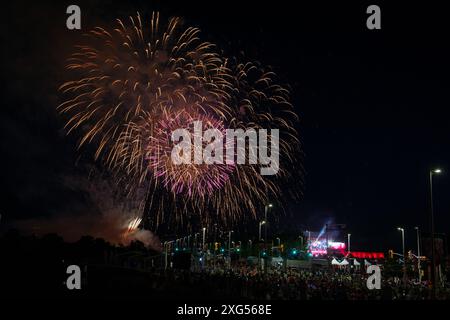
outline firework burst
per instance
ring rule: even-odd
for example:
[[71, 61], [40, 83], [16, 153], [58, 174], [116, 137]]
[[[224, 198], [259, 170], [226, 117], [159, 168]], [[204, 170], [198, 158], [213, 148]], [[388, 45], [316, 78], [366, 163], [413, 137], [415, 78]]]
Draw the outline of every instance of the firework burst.
[[[225, 128], [222, 121], [204, 115], [183, 110], [175, 113], [165, 114], [155, 125], [154, 131], [147, 145], [147, 157], [149, 169], [155, 179], [159, 180], [167, 189], [176, 194], [185, 194], [189, 197], [194, 198], [207, 196], [211, 196], [215, 190], [222, 189], [228, 180], [236, 165], [230, 165], [221, 163], [217, 163], [213, 165], [207, 164], [209, 159], [202, 159], [206, 161], [201, 164], [190, 163], [188, 164], [174, 164], [172, 160], [172, 151], [174, 147], [171, 137], [173, 131], [179, 129], [187, 129], [191, 134], [193, 140], [203, 138], [201, 134], [196, 133], [193, 128], [193, 122], [199, 122], [202, 126], [202, 132], [211, 129], [215, 129], [225, 136]], [[197, 152], [203, 152], [203, 148], [206, 144], [204, 142], [199, 146], [192, 145], [191, 155]], [[196, 147], [201, 150], [195, 150]]]
[[[87, 34], [83, 45], [77, 46], [67, 65], [71, 79], [60, 87], [64, 100], [58, 108], [65, 117], [67, 133], [77, 130], [80, 134], [79, 147], [88, 144], [95, 147], [94, 158], [102, 160], [124, 186], [128, 196], [136, 196], [138, 189], [145, 187], [147, 196], [142, 200], [144, 215], [150, 215], [155, 225], [173, 221], [183, 224], [195, 215], [204, 223], [216, 220], [231, 224], [246, 217], [256, 217], [261, 206], [271, 200], [276, 200], [286, 195], [281, 183], [292, 177], [287, 170], [297, 164], [296, 154], [299, 150], [299, 141], [294, 125], [297, 119], [290, 102], [289, 91], [277, 83], [275, 74], [254, 63], [238, 63], [236, 59], [226, 59], [217, 53], [213, 44], [201, 41], [198, 28], [183, 28], [181, 18], [171, 18], [165, 26], [160, 23], [159, 14], [155, 12], [145, 26], [140, 16], [130, 17], [129, 24], [118, 20], [115, 28], [109, 29], [97, 27]], [[274, 178], [260, 175], [260, 164], [231, 165], [219, 164], [193, 164], [173, 165], [170, 156], [172, 148], [170, 134], [175, 129], [190, 129], [193, 121], [201, 121], [205, 129], [216, 129], [223, 133], [226, 129], [280, 129], [280, 171]]]
[[161, 28], [159, 22], [159, 14], [154, 13], [150, 25], [144, 28], [139, 14], [136, 18], [130, 17], [130, 25], [124, 24], [121, 20], [117, 20], [117, 26], [112, 31], [97, 27], [86, 35], [86, 44], [77, 46], [78, 51], [70, 56], [67, 68], [74, 76], [75, 80], [64, 83], [59, 89], [68, 98], [58, 108], [61, 113], [70, 115], [65, 126], [68, 133], [78, 128], [82, 131], [79, 147], [87, 143], [94, 143], [97, 147], [95, 154], [96, 159], [103, 155], [107, 164], [111, 167], [123, 164], [124, 159], [123, 152], [136, 152], [136, 150], [123, 150], [124, 146], [116, 141], [123, 136], [127, 136], [128, 125], [137, 121], [143, 115], [157, 118], [163, 109], [182, 104], [192, 95], [202, 102], [202, 107], [212, 107], [219, 113], [224, 112], [221, 102], [226, 94], [221, 88], [227, 86], [221, 71], [222, 61], [212, 49], [214, 45], [198, 40], [199, 29], [193, 28], [180, 29], [181, 18], [171, 18], [166, 28]]

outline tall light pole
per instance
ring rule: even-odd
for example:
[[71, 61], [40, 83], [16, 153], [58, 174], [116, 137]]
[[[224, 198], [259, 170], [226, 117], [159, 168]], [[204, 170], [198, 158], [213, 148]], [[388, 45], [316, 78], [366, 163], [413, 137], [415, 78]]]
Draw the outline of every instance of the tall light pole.
[[307, 230], [305, 231], [308, 233], [307, 242], [307, 250], [308, 252], [311, 242], [311, 232]]
[[202, 251], [204, 250], [205, 244], [206, 231], [206, 227], [203, 227], [202, 231], [203, 231], [202, 247]]
[[420, 236], [419, 227], [415, 227], [416, 231], [417, 239], [417, 253], [418, 275], [419, 282], [421, 282], [421, 272], [420, 255]]
[[348, 238], [348, 250], [346, 250], [350, 253], [351, 248], [350, 245], [351, 234], [349, 232], [347, 236]]
[[405, 233], [404, 228], [402, 228], [398, 227], [397, 230], [401, 231], [402, 237], [402, 245], [403, 263], [403, 280], [405, 286], [406, 284], [406, 261], [405, 244]]
[[230, 270], [231, 268], [231, 236], [233, 232], [234, 231], [229, 231], [228, 237], [229, 235], [228, 244], [228, 249], [229, 265]]
[[436, 272], [435, 249], [435, 239], [434, 234], [435, 236], [434, 225], [434, 220], [433, 197], [433, 174], [438, 174], [442, 172], [441, 169], [434, 169], [429, 171], [430, 193], [430, 218], [431, 240], [431, 248], [432, 252], [431, 253], [432, 267], [431, 271], [432, 287], [432, 298], [435, 298], [436, 290]]
[[168, 252], [169, 248], [174, 241], [165, 241], [164, 244], [165, 258], [164, 269], [166, 270], [168, 266]]
[[264, 232], [265, 230], [265, 236], [264, 240], [265, 244], [267, 240], [267, 229], [268, 225], [267, 227], [268, 217], [267, 219], [268, 208], [272, 208], [274, 206], [270, 203], [265, 205], [265, 215], [264, 219], [265, 223]]
[[258, 241], [259, 240], [258, 242], [260, 242], [262, 238], [261, 237], [261, 229], [262, 225], [263, 225], [267, 222], [263, 220], [264, 221], [260, 221], [259, 224], [259, 237]]

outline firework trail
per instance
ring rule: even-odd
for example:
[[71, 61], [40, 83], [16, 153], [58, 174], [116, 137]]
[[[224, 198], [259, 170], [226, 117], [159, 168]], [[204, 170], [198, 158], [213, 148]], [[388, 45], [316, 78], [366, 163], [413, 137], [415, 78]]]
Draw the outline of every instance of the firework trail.
[[[155, 226], [165, 222], [184, 224], [195, 214], [203, 224], [215, 220], [232, 223], [248, 216], [254, 218], [265, 203], [279, 199], [288, 194], [281, 185], [293, 177], [287, 171], [298, 165], [296, 155], [300, 149], [298, 135], [294, 127], [297, 117], [290, 102], [289, 90], [277, 84], [276, 75], [255, 63], [241, 63], [234, 59], [225, 58], [217, 52], [213, 44], [201, 41], [199, 28], [183, 28], [181, 18], [171, 18], [166, 25], [160, 24], [159, 13], [153, 13], [149, 22], [144, 24], [139, 14], [125, 22], [117, 20], [115, 29], [96, 27], [87, 34], [83, 44], [79, 45], [68, 60], [67, 68], [70, 79], [59, 88], [64, 99], [57, 109], [66, 119], [65, 127], [68, 134], [76, 130], [80, 136], [78, 147], [88, 144], [95, 148], [94, 159], [100, 159], [115, 176], [130, 198], [135, 196], [139, 188], [146, 188], [147, 195], [141, 204], [145, 215], [150, 215]], [[194, 121], [202, 121], [204, 129], [213, 128], [222, 132], [226, 129], [280, 129], [280, 170], [274, 178], [260, 175], [260, 165], [191, 164], [175, 165], [171, 162], [170, 151], [173, 147], [169, 133], [175, 129], [186, 128]]]
[[128, 225], [122, 236], [123, 239], [125, 239], [131, 234], [135, 232], [138, 228], [142, 221], [142, 218], [138, 217], [135, 217], [129, 221]]
[[142, 220], [143, 219], [138, 217], [133, 219], [129, 222], [127, 232], [131, 232], [135, 231], [138, 227]]

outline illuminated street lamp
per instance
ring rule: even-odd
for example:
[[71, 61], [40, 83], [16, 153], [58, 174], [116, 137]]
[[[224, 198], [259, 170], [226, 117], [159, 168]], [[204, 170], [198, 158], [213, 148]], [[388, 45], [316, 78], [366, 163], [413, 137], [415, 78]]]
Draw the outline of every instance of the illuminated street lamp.
[[203, 230], [203, 234], [202, 247], [202, 251], [204, 250], [205, 244], [206, 231], [206, 227], [203, 227], [202, 232]]
[[300, 249], [302, 249], [304, 244], [304, 240], [303, 236], [299, 236], [299, 239], [301, 239], [301, 242]]
[[278, 236], [276, 239], [277, 239], [278, 245], [279, 247], [281, 244], [281, 240]]
[[262, 225], [263, 225], [267, 222], [264, 220], [260, 222], [259, 223], [259, 241], [261, 241], [261, 229]]
[[432, 297], [435, 298], [436, 290], [436, 274], [435, 251], [435, 239], [434, 234], [435, 236], [434, 225], [434, 221], [433, 198], [433, 176], [434, 174], [438, 174], [442, 172], [441, 169], [437, 168], [429, 171], [430, 194], [430, 216], [431, 238], [431, 257], [432, 267], [431, 271], [432, 287]]
[[402, 245], [403, 263], [403, 279], [405, 286], [406, 284], [406, 261], [405, 244], [405, 232], [404, 228], [402, 228], [398, 227], [397, 230], [401, 231], [402, 237]]
[[308, 246], [310, 244], [311, 240], [311, 231], [306, 230], [306, 231], [308, 235], [307, 240]]

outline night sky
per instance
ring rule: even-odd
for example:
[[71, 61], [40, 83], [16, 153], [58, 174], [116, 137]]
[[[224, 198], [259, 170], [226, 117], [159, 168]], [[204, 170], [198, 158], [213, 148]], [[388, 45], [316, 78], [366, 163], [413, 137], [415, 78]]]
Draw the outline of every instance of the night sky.
[[[65, 136], [55, 110], [58, 100], [57, 88], [61, 81], [65, 59], [82, 32], [96, 25], [110, 25], [113, 19], [137, 13], [146, 14], [159, 9], [163, 16], [182, 15], [188, 24], [200, 27], [204, 38], [217, 44], [228, 56], [244, 52], [246, 56], [272, 66], [284, 82], [290, 84], [295, 108], [301, 119], [299, 129], [305, 155], [304, 164], [306, 172], [305, 194], [302, 202], [286, 204], [289, 215], [283, 220], [317, 230], [327, 221], [346, 224], [352, 234], [352, 250], [384, 250], [391, 247], [398, 249], [401, 243], [396, 226], [404, 226], [409, 247], [415, 246], [414, 225], [427, 229], [428, 187], [428, 169], [435, 166], [441, 167], [445, 173], [435, 178], [435, 197], [436, 231], [450, 233], [450, 122], [449, 115], [450, 55], [449, 30], [445, 10], [437, 5], [413, 5], [409, 2], [399, 3], [397, 7], [380, 4], [382, 15], [382, 30], [369, 31], [365, 26], [367, 4], [342, 4], [292, 5], [293, 1], [275, 1], [270, 4], [216, 1], [169, 3], [165, 1], [90, 1], [60, 1], [56, 4], [37, 1], [29, 4], [19, 0], [3, 8], [1, 73], [3, 78], [0, 121], [1, 183], [0, 210], [2, 222], [75, 212], [84, 210], [83, 196], [63, 182], [65, 176], [87, 174], [75, 165], [79, 155], [75, 149], [75, 138]], [[66, 6], [77, 3], [82, 9], [82, 31], [70, 31], [65, 28]]]

